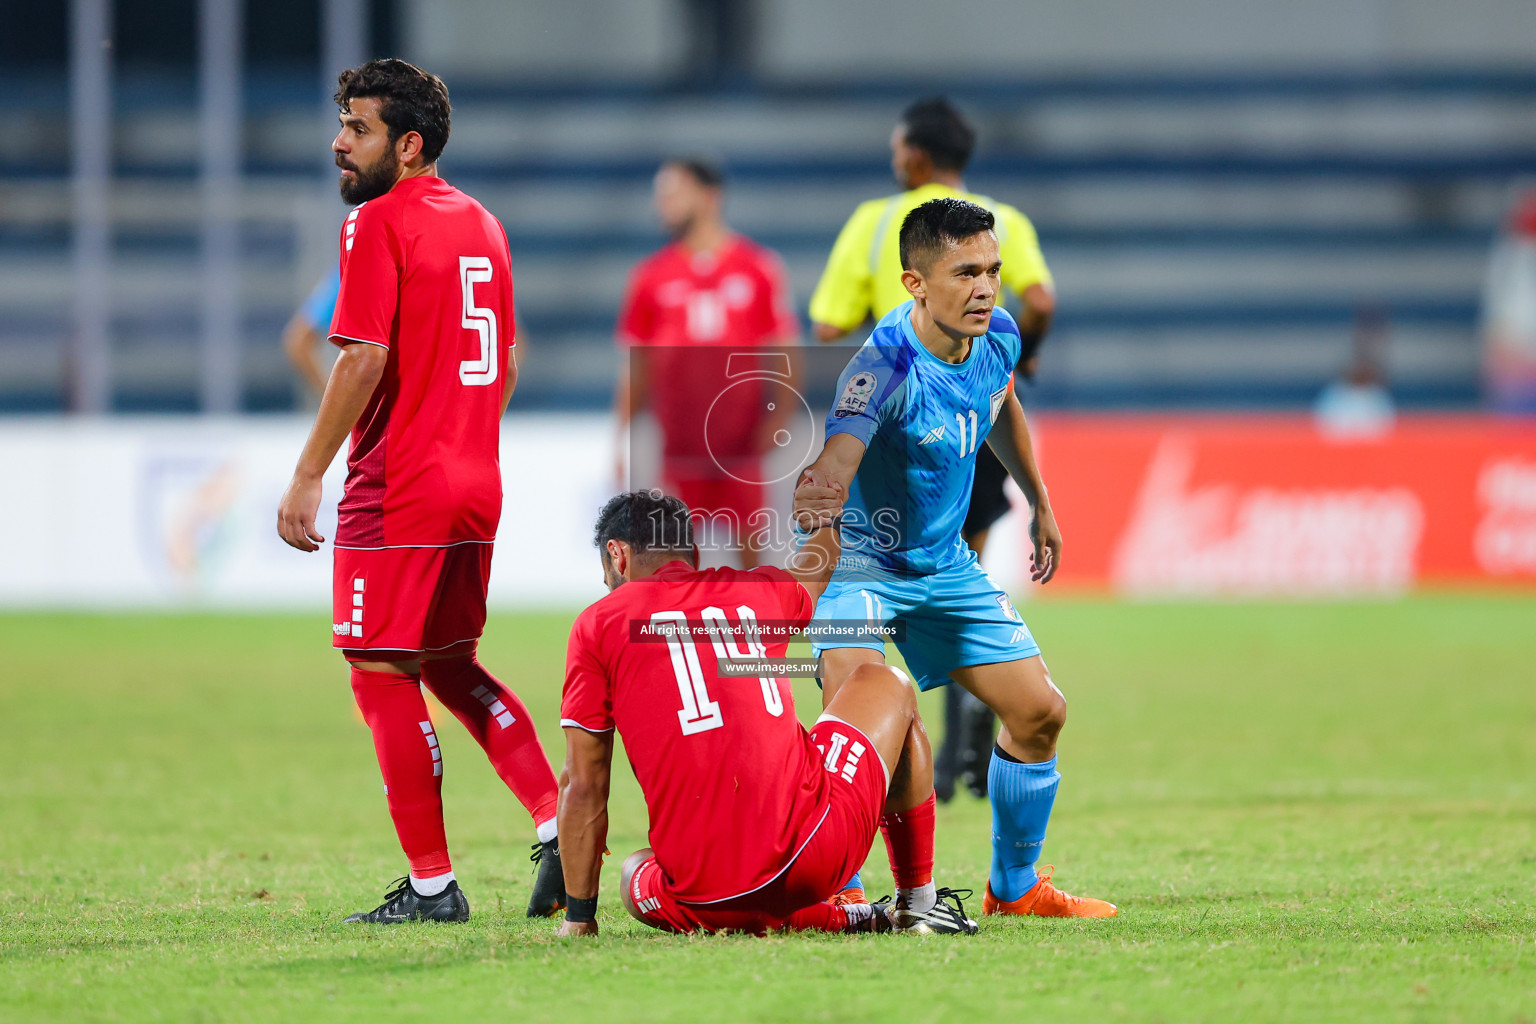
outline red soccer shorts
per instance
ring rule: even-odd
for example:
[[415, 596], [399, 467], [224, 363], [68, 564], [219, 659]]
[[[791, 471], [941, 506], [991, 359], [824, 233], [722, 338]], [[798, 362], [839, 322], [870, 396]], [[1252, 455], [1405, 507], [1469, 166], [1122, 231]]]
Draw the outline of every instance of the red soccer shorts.
[[351, 660], [371, 661], [394, 652], [467, 653], [483, 633], [492, 553], [491, 543], [465, 543], [447, 547], [393, 548], [364, 550], [337, 548], [334, 553], [333, 598], [333, 647], [357, 653]]
[[749, 472], [740, 474], [747, 479], [737, 479], [727, 475], [703, 479], [697, 478], [680, 478], [664, 471], [668, 492], [683, 501], [691, 511], [703, 517], [728, 516], [732, 522], [737, 541], [741, 542], [764, 524], [753, 525], [752, 517], [766, 507], [765, 489], [763, 484], [751, 481], [759, 471], [754, 465]]
[[837, 892], [863, 864], [873, 844], [888, 793], [887, 771], [872, 743], [857, 729], [833, 718], [818, 721], [810, 732], [811, 739], [823, 752], [823, 763], [817, 770], [830, 774], [829, 802], [819, 827], [783, 873], [757, 890], [728, 900], [705, 904], [691, 904], [676, 899], [663, 867], [652, 857], [640, 865], [631, 876], [630, 896], [650, 926], [673, 932], [736, 931], [761, 934], [782, 928], [794, 912], [824, 901]]

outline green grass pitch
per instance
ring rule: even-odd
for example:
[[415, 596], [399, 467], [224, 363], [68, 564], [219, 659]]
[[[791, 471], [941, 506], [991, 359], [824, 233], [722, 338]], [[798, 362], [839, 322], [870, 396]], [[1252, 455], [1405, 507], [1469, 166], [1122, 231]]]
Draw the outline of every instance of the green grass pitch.
[[[572, 946], [521, 916], [531, 882], [529, 821], [455, 723], [442, 729], [449, 836], [475, 918], [466, 926], [343, 928], [345, 913], [371, 907], [402, 868], [366, 731], [353, 715], [343, 664], [329, 650], [326, 616], [9, 615], [0, 622], [0, 1020], [649, 1020], [1536, 1021], [1536, 599], [1446, 594], [1385, 603], [1199, 605], [1050, 601], [1024, 609], [1072, 706], [1061, 749], [1063, 781], [1045, 855], [1063, 888], [1117, 901], [1123, 916], [1112, 921], [984, 920], [976, 938], [854, 937], [678, 938], [645, 931], [625, 917], [615, 895], [617, 860], [644, 841], [643, 807], [627, 768], [618, 768], [599, 939]], [[529, 702], [555, 760], [564, 756], [556, 706], [570, 613], [492, 617], [482, 658]], [[964, 796], [939, 812], [938, 882], [981, 889], [989, 860], [987, 805]], [[877, 896], [890, 884], [880, 849], [865, 876]], [[815, 714], [815, 688], [799, 686], [801, 718]]]

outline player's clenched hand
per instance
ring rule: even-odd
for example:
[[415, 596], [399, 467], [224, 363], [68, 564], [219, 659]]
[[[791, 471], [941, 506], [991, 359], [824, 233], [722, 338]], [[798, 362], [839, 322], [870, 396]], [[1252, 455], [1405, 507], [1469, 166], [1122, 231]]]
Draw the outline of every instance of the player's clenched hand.
[[578, 922], [566, 920], [562, 922], [556, 933], [556, 937], [571, 937], [597, 935], [599, 930], [596, 921], [586, 922]]
[[846, 497], [843, 485], [829, 474], [815, 468], [809, 468], [803, 471], [794, 493], [792, 515], [795, 523], [803, 529], [809, 530], [832, 523], [841, 512]]
[[1044, 584], [1050, 582], [1059, 568], [1062, 544], [1062, 536], [1049, 506], [1036, 509], [1030, 532], [1034, 547], [1032, 563], [1031, 580]]
[[311, 478], [296, 473], [279, 503], [277, 528], [280, 535], [287, 544], [302, 551], [313, 552], [326, 539], [314, 528], [322, 493], [322, 480], [318, 477]]

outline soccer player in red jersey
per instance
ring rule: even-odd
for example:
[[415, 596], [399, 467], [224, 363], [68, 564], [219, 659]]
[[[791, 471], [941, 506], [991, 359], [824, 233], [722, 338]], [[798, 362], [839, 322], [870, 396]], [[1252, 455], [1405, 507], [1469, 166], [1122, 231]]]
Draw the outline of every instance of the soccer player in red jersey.
[[[622, 866], [622, 898], [629, 913], [647, 925], [669, 931], [873, 930], [906, 929], [973, 934], [959, 895], [932, 882], [934, 809], [931, 755], [911, 686], [900, 671], [880, 664], [855, 673], [808, 734], [796, 718], [790, 683], [772, 675], [730, 676], [721, 671], [735, 661], [743, 672], [764, 671], [752, 662], [784, 656], [788, 637], [806, 626], [839, 554], [836, 526], [827, 523], [841, 505], [839, 489], [810, 476], [796, 490], [797, 514], [813, 532], [785, 569], [699, 569], [688, 506], [658, 492], [630, 492], [611, 499], [598, 518], [596, 537], [609, 594], [579, 615], [570, 636], [562, 711], [568, 754], [561, 780], [560, 833], [569, 906], [561, 935], [596, 934], [595, 907], [607, 829], [607, 800], [616, 729], [648, 806], [650, 847], [633, 853]], [[878, 828], [884, 832], [898, 891], [894, 903], [840, 906], [825, 902], [860, 863]]]
[[655, 203], [660, 219], [674, 241], [635, 267], [618, 318], [618, 342], [629, 350], [615, 399], [621, 437], [633, 414], [649, 407], [663, 432], [661, 475], [664, 490], [681, 498], [696, 513], [730, 533], [720, 541], [738, 550], [745, 568], [755, 567], [760, 559], [762, 529], [752, 519], [765, 508], [763, 456], [790, 436], [785, 428], [801, 402], [793, 388], [796, 368], [788, 352], [754, 353], [750, 350], [798, 344], [799, 331], [783, 263], [775, 253], [732, 231], [721, 216], [723, 178], [717, 166], [692, 157], [666, 162], [655, 176]]
[[453, 875], [443, 823], [440, 749], [421, 691], [422, 683], [461, 721], [485, 751], [496, 771], [534, 818], [540, 867], [529, 915], [550, 915], [563, 905], [556, 832], [556, 782], [525, 705], [475, 659], [486, 616], [486, 589], [502, 503], [498, 427], [516, 381], [510, 258], [504, 230], [481, 205], [437, 176], [436, 162], [450, 134], [450, 103], [443, 81], [401, 60], [376, 60], [341, 74], [336, 95], [342, 127], [333, 144], [343, 199], [357, 207], [344, 221], [340, 242], [340, 287], [328, 338], [341, 348], [313, 427], [278, 511], [278, 532], [292, 547], [313, 552], [325, 539], [315, 529], [323, 473], [350, 431], [352, 442], [335, 543], [333, 642], [350, 662], [353, 693], [374, 740], [391, 816], [409, 862], [409, 874], [373, 912], [353, 915], [347, 921], [466, 920], [470, 908]]

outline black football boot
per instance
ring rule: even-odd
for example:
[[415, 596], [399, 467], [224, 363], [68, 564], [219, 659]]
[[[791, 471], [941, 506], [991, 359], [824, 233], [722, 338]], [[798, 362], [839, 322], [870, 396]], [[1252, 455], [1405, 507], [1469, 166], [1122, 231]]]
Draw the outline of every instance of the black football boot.
[[899, 899], [893, 901], [883, 900], [875, 905], [877, 914], [886, 918], [892, 930], [899, 932], [926, 934], [977, 934], [978, 924], [967, 916], [963, 900], [973, 895], [972, 890], [956, 890], [945, 887], [936, 890], [936, 902], [932, 908], [922, 913], [913, 912]]
[[531, 861], [537, 865], [537, 874], [532, 895], [526, 913], [528, 918], [551, 917], [567, 907], [567, 899], [557, 838], [546, 842], [535, 842], [532, 846]]
[[951, 686], [959, 692], [960, 711], [956, 731], [959, 737], [959, 750], [956, 756], [956, 776], [965, 783], [975, 798], [985, 798], [988, 794], [988, 774], [997, 732], [997, 718], [993, 711], [973, 695], [957, 686]]
[[371, 912], [359, 912], [346, 917], [344, 923], [398, 924], [412, 921], [457, 922], [467, 921], [471, 915], [467, 899], [456, 881], [451, 881], [442, 892], [433, 896], [422, 896], [414, 891], [408, 876], [397, 880], [386, 894], [384, 903]]

